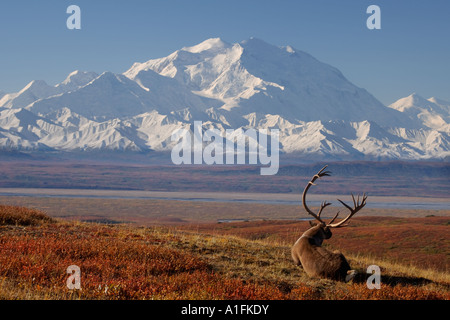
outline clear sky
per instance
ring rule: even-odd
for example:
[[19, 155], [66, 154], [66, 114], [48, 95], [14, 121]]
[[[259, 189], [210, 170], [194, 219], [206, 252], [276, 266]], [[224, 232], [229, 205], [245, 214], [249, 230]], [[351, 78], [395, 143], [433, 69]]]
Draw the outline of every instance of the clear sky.
[[[0, 5], [0, 91], [13, 92], [20, 90], [31, 80], [40, 79], [51, 85], [61, 82], [73, 70], [123, 73], [134, 63], [165, 56], [182, 47], [194, 45], [212, 37], [219, 37], [230, 43], [236, 43], [254, 36], [272, 44], [281, 46], [290, 45], [295, 48], [309, 53], [318, 59], [336, 67], [355, 85], [365, 88], [382, 102], [387, 104], [415, 92], [427, 98], [433, 96], [450, 101], [450, 0], [419, 1], [411, 0], [314, 0], [309, 1], [291, 0], [157, 0], [117, 0], [113, 1], [93, 0], [28, 0], [1, 0]], [[371, 3], [381, 7], [381, 30], [369, 30], [366, 26], [367, 15], [366, 10]], [[67, 7], [74, 4], [81, 8], [81, 30], [70, 30], [66, 28]]]

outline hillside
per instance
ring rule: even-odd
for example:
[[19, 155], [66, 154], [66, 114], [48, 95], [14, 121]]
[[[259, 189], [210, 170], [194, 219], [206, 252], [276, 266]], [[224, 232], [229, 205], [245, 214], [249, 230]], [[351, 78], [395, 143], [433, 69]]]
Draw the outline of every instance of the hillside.
[[[280, 228], [268, 229], [269, 224], [219, 224], [178, 227], [142, 227], [130, 225], [110, 225], [74, 222], [44, 218], [44, 213], [29, 209], [0, 205], [0, 299], [244, 299], [274, 300], [329, 299], [450, 299], [450, 280], [447, 272], [449, 259], [440, 261], [446, 266], [430, 269], [418, 266], [414, 261], [405, 262], [398, 256], [383, 257], [359, 251], [351, 247], [344, 251], [353, 267], [362, 274], [351, 283], [347, 284], [329, 280], [311, 279], [290, 261], [289, 244], [305, 226], [304, 222], [289, 222], [290, 226], [286, 229]], [[413, 221], [417, 228], [442, 230], [440, 234], [426, 239], [437, 241], [428, 255], [448, 255], [449, 246], [446, 237], [449, 219], [436, 217]], [[381, 239], [383, 231], [402, 224], [408, 224], [407, 220], [360, 218], [354, 230], [370, 227], [375, 234], [374, 239]], [[382, 271], [382, 288], [378, 290], [368, 290], [365, 281], [365, 268], [370, 264], [378, 264]], [[67, 275], [66, 270], [69, 265], [78, 265], [81, 270], [81, 290], [69, 290], [66, 286]], [[380, 244], [358, 239], [367, 249], [376, 248]], [[417, 238], [404, 238], [402, 246], [414, 244]], [[330, 241], [330, 246], [339, 248], [340, 244]], [[270, 232], [263, 237], [260, 232]], [[344, 238], [343, 233], [338, 238]]]

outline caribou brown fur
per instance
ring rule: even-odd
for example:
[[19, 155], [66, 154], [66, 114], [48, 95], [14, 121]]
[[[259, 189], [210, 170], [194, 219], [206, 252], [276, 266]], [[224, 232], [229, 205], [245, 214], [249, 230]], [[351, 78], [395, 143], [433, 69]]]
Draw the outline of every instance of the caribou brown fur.
[[303, 192], [302, 201], [305, 210], [317, 220], [317, 224], [311, 223], [312, 227], [303, 233], [303, 234], [296, 242], [292, 248], [292, 257], [296, 265], [301, 265], [307, 274], [312, 277], [327, 278], [343, 281], [348, 281], [353, 278], [356, 273], [350, 266], [345, 257], [339, 251], [332, 252], [322, 247], [323, 240], [328, 239], [332, 236], [331, 228], [343, 227], [348, 220], [357, 212], [364, 207], [367, 196], [363, 195], [361, 202], [352, 195], [354, 206], [353, 208], [338, 199], [351, 212], [348, 216], [339, 222], [333, 223], [338, 216], [339, 211], [329, 223], [325, 223], [320, 216], [324, 208], [330, 205], [331, 203], [323, 202], [317, 214], [310, 210], [306, 203], [306, 195], [311, 185], [318, 179], [324, 176], [330, 176], [329, 172], [323, 170], [328, 166], [324, 166], [310, 181]]
[[327, 278], [344, 281], [348, 275], [348, 273], [351, 269], [345, 257], [340, 252], [332, 252], [320, 246], [324, 239], [329, 239], [332, 234], [329, 228], [317, 225], [308, 230], [297, 240], [292, 249], [292, 257], [296, 265], [301, 265], [307, 274], [312, 277]]

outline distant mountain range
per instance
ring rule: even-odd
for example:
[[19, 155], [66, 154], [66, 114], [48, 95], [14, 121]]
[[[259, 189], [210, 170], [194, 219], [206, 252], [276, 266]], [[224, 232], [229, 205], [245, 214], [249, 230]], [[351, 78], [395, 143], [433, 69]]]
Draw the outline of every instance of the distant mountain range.
[[176, 142], [171, 141], [171, 133], [178, 128], [190, 128], [195, 120], [203, 121], [204, 127], [221, 129], [280, 129], [280, 150], [286, 153], [294, 153], [300, 157], [327, 159], [442, 159], [450, 157], [450, 103], [436, 98], [424, 99], [416, 93], [385, 106], [367, 91], [349, 82], [339, 70], [318, 60], [306, 53], [288, 46], [277, 47], [255, 38], [231, 45], [215, 37], [195, 46], [182, 48], [163, 58], [133, 64], [130, 69], [122, 74], [73, 71], [63, 82], [51, 87], [41, 80], [34, 80], [17, 93], [0, 93], [0, 149], [4, 152], [9, 150], [30, 151], [75, 151], [110, 150], [138, 152], [171, 150]]

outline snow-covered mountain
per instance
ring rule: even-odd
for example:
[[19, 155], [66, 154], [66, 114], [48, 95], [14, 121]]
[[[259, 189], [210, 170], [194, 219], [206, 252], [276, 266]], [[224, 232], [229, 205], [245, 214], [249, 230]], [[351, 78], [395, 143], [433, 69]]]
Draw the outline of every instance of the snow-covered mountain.
[[444, 131], [449, 131], [450, 115], [450, 103], [433, 97], [428, 99], [426, 99], [415, 93], [414, 93], [409, 96], [398, 100], [390, 105], [389, 107], [404, 113], [408, 115], [412, 118], [418, 120], [427, 127], [433, 129]]
[[100, 150], [157, 151], [170, 150], [175, 143], [171, 141], [171, 133], [178, 128], [190, 128], [195, 120], [201, 120], [206, 126], [220, 129], [280, 129], [281, 151], [307, 157], [359, 159], [413, 159], [444, 158], [450, 156], [450, 103], [435, 98], [425, 99], [415, 94], [401, 99], [386, 107], [365, 90], [354, 85], [337, 69], [319, 61], [307, 53], [288, 46], [279, 48], [254, 38], [230, 45], [219, 38], [207, 40], [197, 45], [180, 49], [166, 57], [133, 64], [130, 69], [122, 74], [73, 71], [63, 82], [51, 87], [42, 80], [32, 81], [18, 93], [0, 94], [0, 148], [26, 150]]
[[338, 120], [355, 121], [372, 120], [384, 125], [392, 126], [400, 123], [404, 126], [411, 126], [411, 121], [405, 122], [403, 117], [397, 112], [388, 109], [365, 90], [357, 87], [348, 81], [339, 70], [317, 60], [308, 54], [290, 47], [276, 47], [258, 39], [250, 39], [234, 45], [227, 44], [220, 39], [209, 39], [195, 46], [181, 49], [164, 58], [151, 60], [144, 63], [135, 63], [124, 75], [141, 83], [147, 72], [155, 72], [163, 76], [174, 79], [194, 93], [220, 102], [219, 111], [226, 116], [230, 114], [242, 116], [254, 112], [261, 114], [277, 114], [285, 118], [305, 121], [328, 120]]
[[98, 76], [95, 72], [86, 72], [74, 71], [62, 82], [55, 86], [49, 86], [44, 80], [33, 80], [20, 91], [16, 93], [6, 94], [3, 95], [0, 100], [0, 107], [11, 108], [23, 108], [36, 101], [72, 91], [80, 88], [87, 84]]

